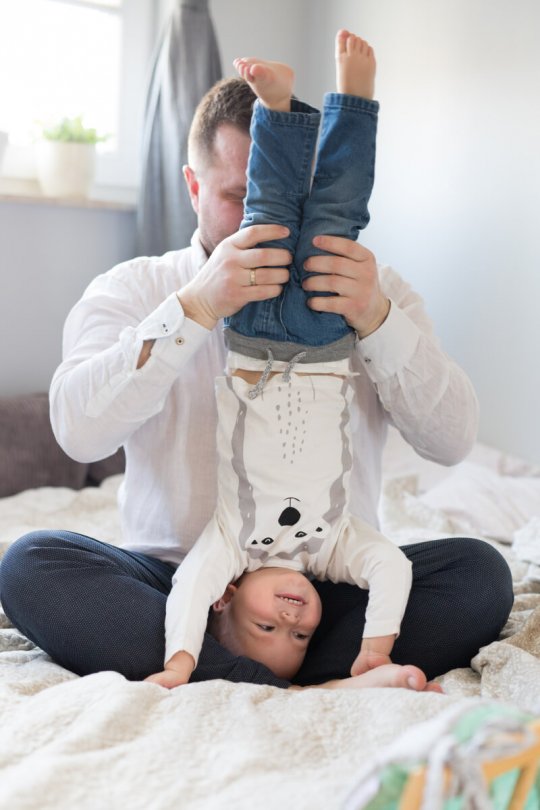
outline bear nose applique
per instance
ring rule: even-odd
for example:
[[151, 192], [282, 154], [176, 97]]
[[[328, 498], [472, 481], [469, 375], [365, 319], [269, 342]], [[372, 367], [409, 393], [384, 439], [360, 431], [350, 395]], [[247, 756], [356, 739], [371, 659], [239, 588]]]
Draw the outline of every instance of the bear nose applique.
[[301, 516], [299, 511], [295, 507], [289, 506], [284, 509], [279, 517], [278, 521], [281, 526], [290, 526], [295, 525], [299, 521]]

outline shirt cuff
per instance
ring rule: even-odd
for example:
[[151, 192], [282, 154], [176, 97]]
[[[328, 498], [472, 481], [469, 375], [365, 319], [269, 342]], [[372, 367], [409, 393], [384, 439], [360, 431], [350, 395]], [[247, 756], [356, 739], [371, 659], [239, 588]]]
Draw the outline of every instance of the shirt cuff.
[[138, 337], [144, 340], [155, 340], [150, 357], [174, 370], [178, 370], [186, 363], [205, 341], [211, 333], [208, 329], [186, 317], [176, 293], [173, 293], [140, 324], [137, 330]]
[[363, 359], [368, 376], [375, 383], [380, 383], [393, 376], [406, 366], [416, 350], [420, 336], [420, 331], [417, 326], [400, 307], [391, 301], [390, 311], [386, 319], [377, 330], [370, 335], [359, 340], [357, 344], [360, 354]]
[[175, 292], [168, 296], [165, 300], [142, 321], [137, 328], [138, 337], [144, 340], [164, 338], [171, 335], [179, 329], [185, 317], [181, 304]]

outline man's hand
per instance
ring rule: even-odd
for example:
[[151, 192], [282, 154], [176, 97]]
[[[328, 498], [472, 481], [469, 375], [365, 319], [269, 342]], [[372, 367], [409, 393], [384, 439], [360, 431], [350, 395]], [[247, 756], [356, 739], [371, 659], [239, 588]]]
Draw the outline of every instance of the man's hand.
[[324, 274], [307, 279], [302, 285], [305, 290], [311, 292], [329, 292], [338, 294], [331, 296], [314, 296], [309, 299], [308, 306], [314, 310], [341, 314], [361, 338], [366, 337], [377, 329], [387, 317], [390, 307], [390, 302], [381, 291], [375, 259], [371, 252], [356, 242], [345, 238], [326, 236], [317, 236], [313, 241], [315, 246], [335, 255], [330, 256], [311, 256], [305, 263], [306, 270]]
[[165, 664], [165, 669], [161, 672], [151, 675], [144, 679], [145, 681], [155, 683], [169, 689], [188, 683], [190, 677], [195, 667], [195, 662], [192, 656], [188, 653], [184, 651], [179, 651], [172, 656]]
[[[206, 263], [191, 282], [178, 291], [178, 297], [187, 317], [210, 329], [214, 328], [220, 318], [232, 315], [241, 309], [245, 304], [278, 296], [289, 277], [288, 265], [292, 262], [291, 254], [282, 248], [256, 248], [257, 244], [283, 238], [289, 234], [288, 228], [277, 225], [256, 225], [241, 230], [221, 242], [216, 248]], [[251, 271], [255, 271], [253, 284]]]

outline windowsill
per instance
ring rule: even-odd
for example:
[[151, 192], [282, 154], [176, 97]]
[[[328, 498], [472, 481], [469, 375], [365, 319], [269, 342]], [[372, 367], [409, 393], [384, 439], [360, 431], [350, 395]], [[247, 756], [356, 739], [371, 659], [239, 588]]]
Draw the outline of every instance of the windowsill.
[[51, 197], [45, 196], [42, 192], [36, 179], [0, 178], [0, 202], [19, 203], [24, 203], [92, 209], [107, 209], [119, 211], [132, 211], [136, 210], [137, 190], [133, 188], [117, 188], [105, 186], [93, 188], [90, 198]]

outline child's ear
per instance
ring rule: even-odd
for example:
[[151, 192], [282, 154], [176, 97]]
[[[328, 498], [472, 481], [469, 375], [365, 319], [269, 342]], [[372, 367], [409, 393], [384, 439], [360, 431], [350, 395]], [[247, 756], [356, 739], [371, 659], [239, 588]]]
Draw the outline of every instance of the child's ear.
[[225, 608], [227, 604], [231, 601], [234, 595], [237, 590], [237, 586], [231, 583], [227, 586], [226, 590], [220, 599], [213, 603], [212, 607], [215, 612], [222, 612]]

